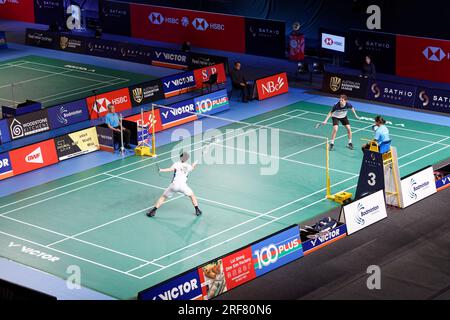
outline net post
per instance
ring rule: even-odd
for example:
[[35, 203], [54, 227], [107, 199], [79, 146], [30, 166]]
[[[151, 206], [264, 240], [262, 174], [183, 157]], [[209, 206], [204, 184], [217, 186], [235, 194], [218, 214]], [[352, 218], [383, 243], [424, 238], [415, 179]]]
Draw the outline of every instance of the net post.
[[331, 186], [330, 182], [329, 163], [329, 140], [330, 139], [326, 138], [326, 187], [327, 197], [330, 197], [331, 195]]
[[154, 111], [154, 104], [152, 104], [152, 108], [151, 112], [152, 116], [152, 122], [150, 123], [152, 130], [152, 154], [155, 158], [156, 154], [156, 144], [155, 133], [155, 129], [156, 121]]

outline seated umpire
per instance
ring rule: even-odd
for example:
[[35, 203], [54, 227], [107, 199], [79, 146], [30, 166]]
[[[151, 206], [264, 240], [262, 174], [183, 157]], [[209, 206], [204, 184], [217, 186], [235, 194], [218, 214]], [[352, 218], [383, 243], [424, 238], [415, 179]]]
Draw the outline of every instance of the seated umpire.
[[241, 64], [240, 62], [236, 62], [233, 69], [231, 71], [231, 75], [230, 73], [233, 88], [236, 89], [241, 90], [243, 102], [247, 103], [250, 97], [250, 93], [251, 89], [249, 84], [246, 80], [243, 72], [241, 69]]
[[[109, 104], [108, 107], [108, 113], [105, 118], [105, 122], [110, 129], [113, 130], [114, 137], [114, 141], [121, 141], [121, 137], [120, 132], [121, 132], [120, 127], [119, 115], [115, 112], [115, 108], [113, 104]], [[123, 128], [123, 135], [124, 147], [127, 149], [131, 149], [130, 142], [130, 130], [124, 127]]]

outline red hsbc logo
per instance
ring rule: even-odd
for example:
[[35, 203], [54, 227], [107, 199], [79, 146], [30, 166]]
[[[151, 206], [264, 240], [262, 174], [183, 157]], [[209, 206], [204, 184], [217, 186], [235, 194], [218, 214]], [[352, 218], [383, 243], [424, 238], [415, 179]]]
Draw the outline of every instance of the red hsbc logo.
[[278, 74], [270, 77], [258, 80], [256, 82], [258, 94], [258, 100], [262, 100], [276, 96], [288, 92], [288, 82], [286, 73], [281, 73], [283, 74]]
[[334, 42], [333, 39], [329, 38], [326, 38], [324, 41], [326, 45], [331, 46], [335, 43]]
[[116, 112], [120, 112], [131, 108], [132, 107], [128, 89], [124, 87], [124, 89], [117, 90], [98, 95], [97, 97], [92, 96], [92, 97], [87, 98], [87, 104], [89, 108], [91, 119], [96, 119], [96, 118], [105, 116], [109, 110], [107, 108], [108, 104], [114, 104]]

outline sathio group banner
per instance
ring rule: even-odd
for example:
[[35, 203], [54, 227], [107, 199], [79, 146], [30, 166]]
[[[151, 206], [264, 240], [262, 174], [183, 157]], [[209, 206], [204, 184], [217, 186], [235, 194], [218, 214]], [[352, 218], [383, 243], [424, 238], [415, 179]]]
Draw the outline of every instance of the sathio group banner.
[[285, 22], [280, 21], [250, 18], [214, 13], [139, 4], [119, 4], [113, 1], [103, 1], [103, 9], [99, 10], [104, 32], [125, 35], [131, 30], [132, 37], [164, 42], [170, 42], [180, 45], [186, 41], [190, 41], [193, 46], [228, 51], [275, 57], [285, 57]]
[[303, 250], [298, 226], [292, 226], [253, 244], [222, 257], [209, 262], [196, 268], [143, 291], [139, 292], [138, 297], [139, 300], [207, 300], [212, 299], [230, 290], [248, 282], [258, 277], [303, 257]]

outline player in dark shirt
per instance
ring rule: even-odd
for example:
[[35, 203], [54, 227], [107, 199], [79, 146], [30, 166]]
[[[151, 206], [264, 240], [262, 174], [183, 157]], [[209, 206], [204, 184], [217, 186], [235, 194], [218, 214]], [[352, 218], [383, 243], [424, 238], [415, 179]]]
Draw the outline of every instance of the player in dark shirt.
[[331, 116], [333, 122], [333, 126], [332, 137], [330, 143], [330, 151], [333, 150], [336, 136], [337, 135], [339, 122], [346, 127], [348, 135], [349, 141], [347, 147], [352, 150], [354, 149], [352, 142], [352, 133], [350, 123], [348, 119], [347, 115], [349, 108], [354, 114], [359, 121], [360, 117], [356, 113], [354, 108], [348, 101], [348, 97], [345, 95], [341, 95], [338, 103], [334, 105], [332, 109], [328, 114], [326, 118], [323, 123], [325, 126]]
[[246, 79], [244, 74], [242, 70], [241, 69], [241, 64], [240, 62], [236, 62], [233, 69], [231, 70], [230, 75], [232, 83], [233, 88], [236, 89], [241, 90], [243, 102], [248, 102], [248, 101], [250, 97], [250, 86]]

